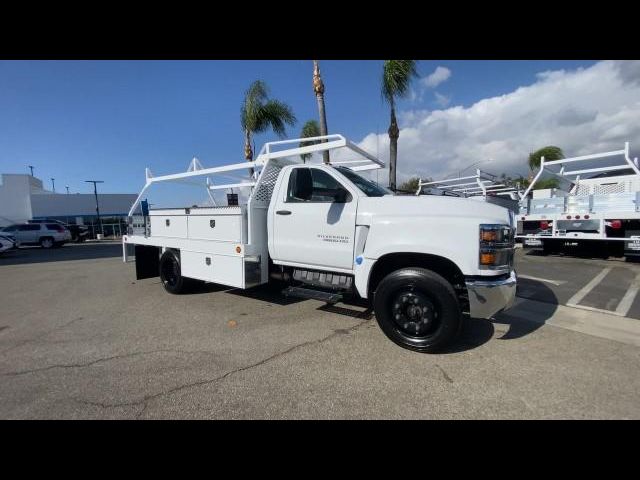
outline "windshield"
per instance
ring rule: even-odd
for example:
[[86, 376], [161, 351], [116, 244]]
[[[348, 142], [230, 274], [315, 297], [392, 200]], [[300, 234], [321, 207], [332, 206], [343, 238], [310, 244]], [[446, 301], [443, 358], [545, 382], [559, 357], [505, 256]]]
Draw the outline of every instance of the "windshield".
[[336, 169], [358, 187], [365, 194], [370, 197], [380, 197], [386, 195], [394, 195], [391, 191], [374, 183], [374, 182], [364, 178], [354, 172], [349, 168], [338, 166]]

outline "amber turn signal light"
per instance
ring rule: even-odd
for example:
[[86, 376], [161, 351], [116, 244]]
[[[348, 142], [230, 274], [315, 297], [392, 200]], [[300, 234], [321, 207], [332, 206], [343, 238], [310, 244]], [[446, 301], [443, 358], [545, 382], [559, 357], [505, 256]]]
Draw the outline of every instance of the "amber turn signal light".
[[495, 253], [481, 253], [480, 258], [480, 264], [483, 265], [492, 265], [496, 262], [496, 257]]
[[496, 230], [481, 230], [481, 241], [488, 242], [493, 242], [497, 241], [498, 237], [497, 232]]

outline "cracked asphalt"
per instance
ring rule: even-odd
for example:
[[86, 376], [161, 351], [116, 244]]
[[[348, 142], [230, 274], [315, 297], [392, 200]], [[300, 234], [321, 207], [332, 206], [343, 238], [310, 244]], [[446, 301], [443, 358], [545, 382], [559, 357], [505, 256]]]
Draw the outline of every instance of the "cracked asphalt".
[[532, 322], [467, 320], [461, 338], [446, 354], [426, 355], [403, 350], [385, 338], [365, 305], [339, 304], [330, 308], [317, 301], [285, 299], [268, 287], [242, 292], [208, 284], [191, 295], [173, 296], [165, 293], [157, 279], [135, 281], [133, 264], [122, 264], [119, 244], [69, 245], [55, 250], [26, 249], [0, 259], [0, 419], [269, 419], [434, 418], [640, 418], [639, 347]]

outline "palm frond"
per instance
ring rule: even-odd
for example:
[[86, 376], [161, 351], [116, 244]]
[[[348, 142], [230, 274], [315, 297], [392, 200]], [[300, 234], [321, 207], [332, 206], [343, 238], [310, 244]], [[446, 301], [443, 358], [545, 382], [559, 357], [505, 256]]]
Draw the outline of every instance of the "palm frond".
[[561, 148], [554, 146], [546, 146], [531, 153], [528, 158], [528, 163], [529, 167], [532, 171], [540, 167], [541, 159], [544, 155], [545, 161], [550, 161], [559, 160], [565, 158], [564, 154]]
[[409, 87], [412, 79], [418, 76], [415, 60], [385, 60], [383, 65], [382, 86], [382, 96], [392, 105], [396, 97], [405, 97], [409, 92]]
[[[309, 120], [304, 124], [300, 134], [301, 138], [317, 137], [321, 135], [320, 131], [320, 127], [318, 121], [314, 120]], [[316, 144], [321, 142], [318, 139], [313, 141], [304, 141], [300, 142], [300, 147], [304, 146]]]
[[[315, 120], [308, 120], [303, 126], [300, 136], [301, 138], [305, 138], [316, 137], [321, 135], [319, 123]], [[320, 140], [304, 141], [304, 140], [299, 143], [299, 147], [303, 147], [318, 144], [320, 143]], [[310, 152], [305, 154], [300, 154], [301, 158], [305, 161], [311, 157]]]
[[286, 135], [286, 125], [293, 126], [297, 120], [290, 106], [278, 100], [272, 99], [263, 104], [257, 111], [255, 127], [254, 132], [262, 132], [266, 130], [270, 127], [276, 135], [282, 138]]
[[259, 117], [260, 110], [267, 99], [269, 94], [269, 89], [265, 82], [261, 80], [255, 80], [245, 92], [244, 101], [241, 108], [241, 126], [243, 130], [255, 131], [255, 127]]

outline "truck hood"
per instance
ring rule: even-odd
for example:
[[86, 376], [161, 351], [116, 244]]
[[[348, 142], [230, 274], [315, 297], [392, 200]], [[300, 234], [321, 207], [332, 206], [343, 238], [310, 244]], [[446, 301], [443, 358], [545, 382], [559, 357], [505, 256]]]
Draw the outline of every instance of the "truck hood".
[[492, 204], [480, 199], [472, 199], [431, 195], [411, 196], [395, 196], [390, 195], [381, 197], [360, 197], [358, 206], [357, 225], [370, 225], [376, 222], [385, 221], [385, 218], [393, 218], [397, 221], [399, 217], [418, 219], [414, 217], [419, 217], [437, 222], [437, 217], [445, 217], [448, 222], [458, 218], [462, 221], [473, 220], [473, 224], [487, 223], [508, 224], [513, 226], [513, 217], [508, 209], [498, 205]]
[[364, 229], [365, 237], [361, 254], [364, 258], [363, 265], [368, 265], [389, 254], [404, 253], [426, 254], [439, 257], [453, 262], [464, 275], [495, 275], [509, 272], [481, 270], [478, 263], [479, 247], [479, 224], [505, 224], [513, 226], [512, 220], [513, 216], [508, 209], [479, 199], [474, 200], [462, 198], [424, 195], [426, 196], [392, 196], [359, 198], [357, 217], [357, 224]]

